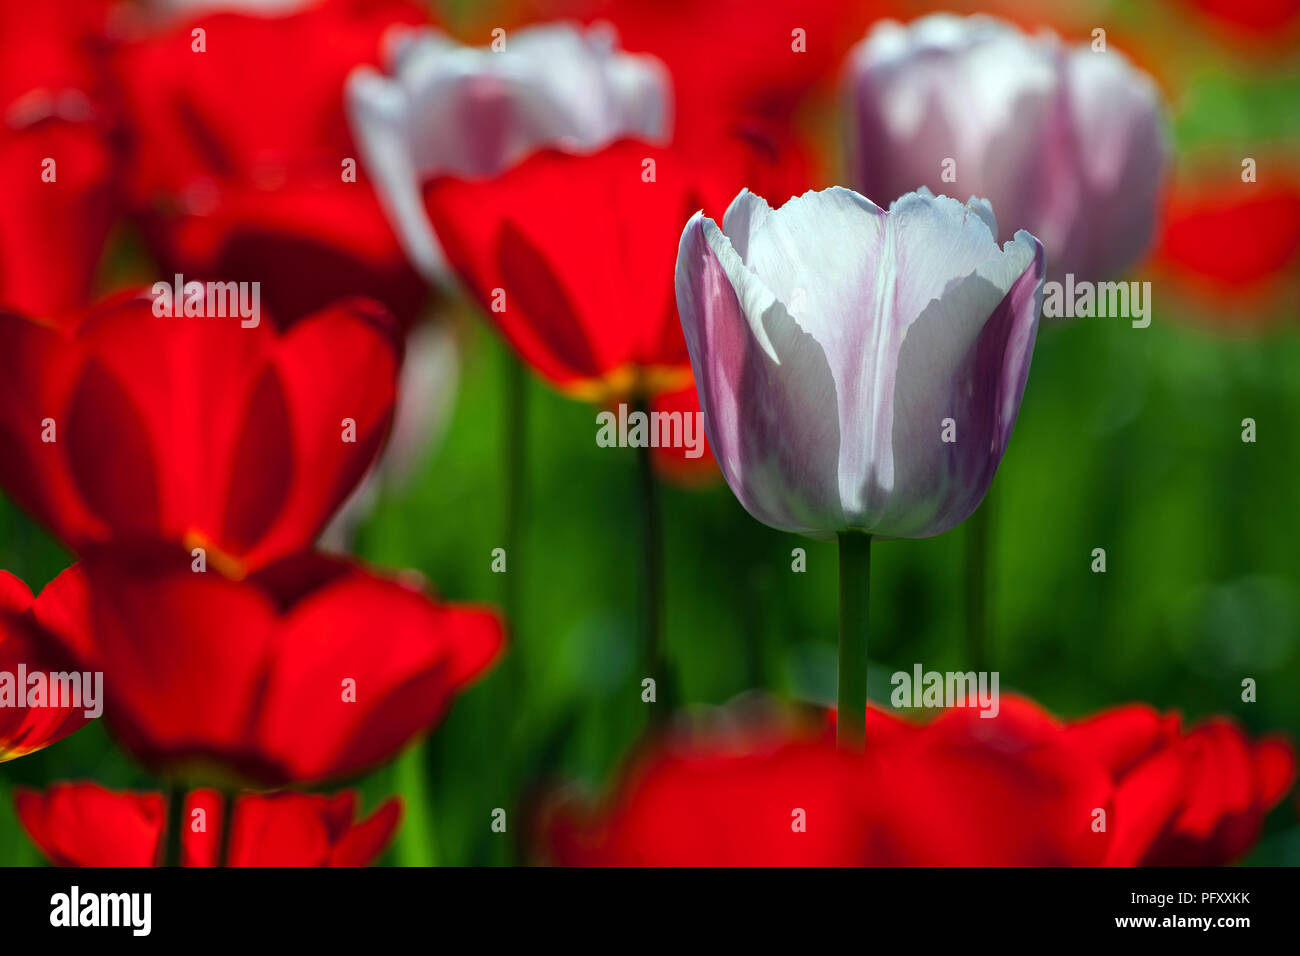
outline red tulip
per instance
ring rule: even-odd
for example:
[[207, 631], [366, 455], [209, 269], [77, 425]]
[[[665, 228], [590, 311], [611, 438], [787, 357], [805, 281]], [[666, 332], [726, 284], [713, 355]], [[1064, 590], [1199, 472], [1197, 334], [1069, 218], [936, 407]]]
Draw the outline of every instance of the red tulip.
[[879, 745], [869, 734], [867, 776], [872, 782], [870, 807], [874, 837], [870, 863], [892, 865], [1095, 865], [1104, 862], [1109, 837], [1092, 829], [1096, 809], [1110, 811], [1111, 783], [1101, 765], [1079, 760], [1060, 742], [1061, 725], [1033, 703], [1003, 695], [997, 718], [984, 718], [973, 708], [952, 709], [924, 726], [909, 725]]
[[703, 173], [674, 151], [624, 139], [594, 154], [579, 156], [552, 150], [537, 153], [492, 181], [466, 181], [448, 177], [432, 181], [424, 196], [436, 233], [443, 238], [451, 262], [485, 310], [525, 361], [554, 385], [573, 396], [595, 401], [674, 390], [689, 384], [690, 366], [674, 299], [673, 278], [676, 245], [684, 222], [701, 206], [720, 210], [734, 193], [723, 177]]
[[0, 178], [6, 186], [0, 213], [0, 304], [49, 319], [85, 306], [116, 209], [114, 182], [117, 160], [112, 119], [99, 73], [100, 36], [107, 4], [103, 0], [43, 0], [37, 3], [16, 2], [0, 4]]
[[1183, 733], [1176, 715], [1161, 717], [1148, 706], [1135, 705], [1113, 709], [1067, 726], [1067, 738], [1108, 767], [1115, 784], [1115, 842], [1108, 856], [1108, 863], [1152, 865], [1223, 865], [1241, 857], [1257, 839], [1265, 814], [1282, 800], [1295, 780], [1296, 760], [1292, 746], [1276, 735], [1252, 742], [1232, 720], [1215, 716]]
[[[410, 740], [439, 722], [457, 694], [492, 664], [503, 647], [503, 627], [495, 613], [478, 607], [437, 603], [416, 590], [345, 561], [311, 553], [295, 555], [237, 582], [211, 570], [195, 574], [188, 553], [165, 548], [98, 551], [51, 583], [35, 606], [36, 618], [57, 634], [83, 669], [104, 671], [105, 717], [121, 743], [148, 767], [190, 778], [242, 779], [266, 786], [317, 782], [355, 774], [385, 761]], [[46, 595], [54, 595], [69, 612], [46, 614]]]
[[[416, 314], [426, 295], [424, 284], [409, 265], [362, 170], [345, 182], [345, 160], [359, 168], [359, 154], [349, 134], [343, 107], [343, 81], [353, 66], [377, 62], [382, 36], [393, 24], [426, 22], [421, 7], [403, 0], [326, 0], [282, 17], [222, 13], [184, 21], [121, 47], [115, 62], [130, 138], [128, 194], [151, 249], [166, 275], [264, 282], [266, 300], [279, 321], [288, 324], [345, 296], [362, 295], [382, 301], [405, 323]], [[204, 52], [194, 52], [194, 30], [203, 30]]]
[[242, 329], [240, 319], [156, 317], [147, 296], [128, 296], [102, 303], [66, 332], [0, 312], [0, 486], [76, 551], [111, 537], [159, 536], [219, 550], [252, 568], [308, 545], [365, 472], [383, 442], [391, 417], [401, 346], [387, 317], [362, 300], [340, 303], [280, 335], [269, 322]]
[[671, 741], [642, 753], [626, 773], [608, 809], [593, 816], [573, 806], [557, 806], [548, 816], [544, 825], [548, 859], [561, 865], [853, 865], [869, 860], [871, 832], [864, 807], [863, 777], [855, 759], [819, 737], [789, 737], [776, 727], [756, 727], [735, 736], [725, 735], [693, 741]]
[[1228, 862], [1244, 853], [1255, 840], [1263, 814], [1283, 797], [1294, 775], [1294, 753], [1289, 745], [1273, 739], [1252, 743], [1225, 721], [1217, 718], [1187, 734], [1179, 734], [1176, 717], [1162, 718], [1148, 707], [1120, 707], [1078, 722], [1062, 723], [1027, 700], [1003, 696], [997, 717], [984, 719], [975, 708], [956, 708], [921, 726], [873, 709], [868, 716], [866, 757], [845, 757], [827, 735], [768, 724], [729, 734], [671, 739], [650, 745], [634, 762], [608, 807], [595, 813], [561, 803], [544, 818], [543, 839], [549, 859], [562, 864], [656, 864], [1113, 865]]
[[[33, 598], [26, 585], [8, 572], [0, 571], [0, 763], [37, 751], [61, 739], [84, 725], [92, 702], [82, 700], [82, 706], [50, 706], [58, 702], [47, 696], [44, 705], [28, 707], [28, 681], [19, 682], [20, 665], [27, 676], [38, 673], [49, 679], [49, 674], [69, 672], [68, 662], [52, 636], [37, 621], [31, 612]], [[52, 614], [57, 612], [59, 598], [52, 593], [45, 601]], [[14, 695], [11, 701], [5, 697], [11, 691]], [[7, 691], [3, 685], [12, 682]]]
[[[362, 866], [374, 861], [390, 841], [398, 825], [402, 806], [397, 799], [389, 800], [364, 820], [356, 821], [357, 796], [351, 791], [331, 796], [292, 793], [250, 794], [236, 798], [227, 866]], [[153, 866], [164, 862], [165, 801], [162, 794], [112, 791], [93, 783], [59, 783], [42, 792], [21, 788], [15, 794], [16, 814], [31, 838], [55, 866]], [[217, 866], [224, 824], [219, 794], [211, 790], [198, 790], [188, 793], [183, 818], [187, 828], [181, 840], [182, 866]]]

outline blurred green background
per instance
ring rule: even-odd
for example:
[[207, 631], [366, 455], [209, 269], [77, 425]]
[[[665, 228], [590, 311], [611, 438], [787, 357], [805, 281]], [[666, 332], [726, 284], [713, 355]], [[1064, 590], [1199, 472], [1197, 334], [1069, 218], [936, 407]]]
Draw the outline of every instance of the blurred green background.
[[[1042, 328], [1016, 433], [996, 479], [990, 667], [1000, 672], [1002, 693], [1023, 692], [1064, 717], [1137, 700], [1186, 715], [1232, 714], [1255, 733], [1282, 730], [1300, 739], [1300, 342], [1294, 302], [1265, 330], [1218, 330], [1157, 280], [1152, 326], [1135, 330], [1125, 320], [1087, 319]], [[541, 786], [576, 781], [599, 790], [644, 728], [647, 708], [639, 700], [638, 627], [640, 532], [635, 450], [596, 447], [595, 408], [564, 399], [530, 377], [525, 526], [521, 552], [508, 558], [522, 589], [520, 619], [511, 623], [511, 658], [458, 700], [445, 724], [394, 762], [359, 781], [367, 811], [394, 792], [405, 797], [405, 821], [385, 862], [399, 864], [505, 863], [516, 858], [530, 796]], [[701, 491], [664, 485], [667, 640], [686, 707], [715, 705], [759, 686], [786, 698], [827, 703], [834, 700], [837, 566], [834, 546], [775, 532], [750, 519], [720, 480]], [[505, 546], [504, 393], [510, 357], [495, 335], [464, 306], [456, 316], [463, 352], [462, 381], [447, 431], [403, 489], [388, 490], [358, 534], [356, 552], [381, 567], [419, 569], [448, 600], [500, 603], [505, 581], [490, 570], [492, 548]], [[963, 527], [937, 539], [879, 543], [873, 550], [871, 696], [887, 702], [889, 673], [922, 662], [927, 669], [964, 669]], [[1300, 75], [1294, 58], [1260, 64], [1238, 49], [1205, 54], [1211, 39], [1191, 43], [1172, 105], [1179, 150], [1249, 156], [1258, 142], [1295, 152], [1300, 140]], [[12, 787], [90, 778], [110, 787], [158, 787], [114, 747], [101, 722], [39, 753], [0, 766], [0, 865], [41, 862], [13, 815]], [[0, 498], [0, 564], [39, 591], [71, 558], [23, 514]], [[1294, 802], [1276, 809], [1248, 863], [1300, 864], [1300, 827]], [[1132, 25], [1142, 4], [1118, 4], [1111, 12]], [[508, 810], [508, 833], [490, 831], [496, 807]], [[1091, 573], [1091, 551], [1106, 549], [1107, 573]], [[794, 547], [807, 548], [807, 572], [790, 570]], [[1245, 676], [1258, 682], [1258, 702], [1240, 700]], [[1257, 442], [1241, 442], [1243, 418], [1257, 421]]]

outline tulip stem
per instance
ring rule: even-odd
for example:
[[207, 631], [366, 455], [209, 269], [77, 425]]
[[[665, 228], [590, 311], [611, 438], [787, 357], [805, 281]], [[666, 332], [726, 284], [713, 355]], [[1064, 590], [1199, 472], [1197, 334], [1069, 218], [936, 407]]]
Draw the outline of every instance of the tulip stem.
[[178, 783], [168, 788], [166, 800], [165, 854], [163, 864], [167, 867], [178, 867], [182, 865], [182, 847], [184, 824], [184, 787]]
[[520, 650], [519, 644], [521, 543], [525, 503], [527, 423], [527, 374], [523, 363], [512, 353], [507, 354], [505, 413], [506, 523], [505, 536], [506, 570], [503, 583], [503, 611], [512, 639], [512, 647], [506, 663], [507, 681], [512, 699], [518, 699], [521, 681]]
[[224, 789], [221, 793], [221, 827], [218, 856], [216, 862], [217, 866], [225, 867], [230, 866], [230, 857], [234, 828], [235, 794]]
[[986, 668], [988, 659], [988, 594], [990, 585], [992, 557], [992, 496], [990, 492], [966, 522], [965, 584], [966, 596], [965, 604], [966, 664], [978, 671]]
[[[506, 561], [503, 585], [502, 606], [508, 638], [508, 649], [501, 666], [501, 682], [504, 692], [504, 706], [494, 709], [493, 723], [506, 740], [515, 740], [526, 734], [524, 699], [523, 592], [522, 570], [527, 566], [522, 553], [527, 504], [529, 374], [526, 365], [512, 349], [506, 348], [506, 359], [504, 409], [505, 421], [504, 429], [506, 489], [504, 542]], [[519, 760], [499, 761], [491, 780], [503, 790], [511, 790], [519, 784]], [[427, 790], [436, 792], [438, 783], [429, 764]], [[420, 749], [427, 753], [427, 746]]]
[[839, 630], [836, 735], [837, 747], [842, 750], [861, 751], [865, 749], [865, 722], [867, 694], [870, 560], [870, 535], [850, 531], [839, 533]]
[[437, 791], [435, 770], [432, 765], [433, 757], [426, 741], [409, 748], [395, 763], [395, 786], [404, 798], [402, 823], [395, 847], [397, 855], [396, 865], [403, 867], [432, 867], [437, 865], [436, 833], [433, 825], [434, 811], [432, 794]]
[[654, 471], [650, 448], [642, 445], [637, 450], [643, 529], [643, 614], [644, 636], [643, 646], [645, 675], [654, 679], [656, 691], [651, 717], [651, 724], [659, 724], [673, 709], [675, 689], [669, 669], [662, 631], [663, 576], [663, 547], [658, 485]]

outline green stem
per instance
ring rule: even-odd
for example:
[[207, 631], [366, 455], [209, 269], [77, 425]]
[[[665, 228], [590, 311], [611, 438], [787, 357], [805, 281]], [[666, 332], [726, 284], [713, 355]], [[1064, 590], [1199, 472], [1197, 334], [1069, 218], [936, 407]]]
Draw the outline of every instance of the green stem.
[[216, 865], [223, 867], [229, 866], [234, 826], [235, 796], [231, 791], [223, 790], [221, 794], [221, 826], [219, 848]]
[[168, 867], [179, 867], [182, 863], [182, 841], [186, 821], [184, 812], [185, 788], [177, 783], [168, 788], [166, 800], [165, 853], [163, 864]]
[[512, 699], [517, 699], [520, 689], [522, 670], [519, 640], [521, 593], [520, 581], [522, 528], [524, 520], [526, 480], [527, 406], [527, 372], [521, 360], [509, 351], [507, 357], [504, 437], [505, 443], [506, 496], [505, 532], [506, 571], [503, 584], [503, 610], [512, 640], [511, 651], [503, 665], [507, 672], [507, 684]]
[[663, 578], [663, 547], [658, 485], [654, 471], [650, 447], [639, 447], [637, 451], [642, 519], [643, 558], [642, 563], [643, 585], [642, 589], [644, 638], [642, 646], [645, 674], [655, 680], [656, 700], [651, 713], [653, 723], [659, 723], [669, 715], [675, 705], [676, 689], [669, 668], [662, 630]]
[[990, 493], [966, 521], [965, 586], [965, 628], [967, 665], [977, 670], [986, 669], [989, 654], [988, 601], [992, 567], [992, 497]]
[[[505, 546], [507, 558], [503, 599], [503, 607], [508, 637], [507, 652], [501, 664], [504, 696], [492, 721], [502, 728], [502, 736], [509, 742], [526, 736], [525, 711], [523, 705], [525, 664], [522, 604], [524, 557], [522, 553], [527, 504], [528, 387], [529, 375], [526, 365], [513, 351], [507, 350], [505, 413], [505, 463], [507, 482]], [[518, 759], [498, 762], [491, 774], [492, 783], [504, 793], [515, 791], [520, 782], [522, 770]], [[508, 862], [509, 846], [503, 844], [492, 851], [499, 861]], [[427, 793], [438, 792], [430, 761], [426, 786]], [[436, 862], [436, 850], [430, 838], [428, 854]], [[433, 832], [431, 812], [428, 816], [430, 837]]]
[[837, 747], [842, 750], [865, 750], [865, 720], [867, 692], [870, 558], [870, 535], [850, 531], [839, 534], [839, 598], [840, 602], [837, 707]]
[[432, 801], [434, 770], [429, 766], [432, 755], [428, 753], [428, 741], [422, 741], [408, 749], [396, 762], [397, 789], [404, 797], [403, 820], [396, 845], [397, 864], [404, 867], [431, 867], [437, 865], [437, 850]]

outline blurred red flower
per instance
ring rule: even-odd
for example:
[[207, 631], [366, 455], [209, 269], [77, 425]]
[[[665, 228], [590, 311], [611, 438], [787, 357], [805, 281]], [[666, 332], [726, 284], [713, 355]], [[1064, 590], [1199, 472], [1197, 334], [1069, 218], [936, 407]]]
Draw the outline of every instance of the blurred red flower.
[[[124, 104], [129, 163], [128, 195], [146, 239], [165, 275], [263, 281], [266, 301], [279, 321], [287, 325], [345, 296], [362, 295], [383, 301], [405, 325], [416, 315], [426, 296], [426, 287], [408, 263], [360, 166], [344, 113], [343, 86], [349, 70], [362, 63], [377, 63], [382, 36], [391, 25], [428, 22], [423, 6], [403, 0], [325, 0], [284, 16], [219, 13], [177, 23], [119, 47], [114, 65]], [[203, 30], [204, 51], [194, 52], [194, 30]], [[344, 163], [352, 159], [356, 179], [345, 182]]]
[[1263, 818], [1289, 792], [1296, 775], [1296, 754], [1290, 743], [1275, 735], [1251, 741], [1233, 720], [1214, 716], [1183, 732], [1176, 714], [1162, 716], [1145, 704], [1116, 707], [1065, 726], [1066, 740], [1087, 756], [1098, 759], [1109, 769], [1115, 786], [1114, 841], [1108, 859], [1112, 863], [1151, 865], [1223, 865], [1242, 857], [1258, 837]]
[[[348, 791], [332, 796], [293, 793], [249, 794], [236, 797], [226, 866], [363, 866], [374, 861], [383, 851], [397, 829], [401, 813], [400, 801], [391, 798], [365, 819], [358, 822], [356, 793]], [[15, 794], [15, 810], [28, 835], [55, 866], [150, 866], [164, 863], [165, 800], [162, 794], [112, 791], [93, 783], [59, 783], [42, 792], [21, 788]], [[187, 793], [183, 817], [186, 827], [181, 843], [182, 866], [217, 866], [224, 824], [220, 794], [208, 789]], [[195, 830], [200, 818], [204, 829]]]
[[[99, 304], [65, 331], [0, 312], [0, 486], [76, 551], [111, 537], [161, 537], [214, 548], [250, 568], [309, 545], [375, 458], [391, 421], [401, 348], [392, 320], [374, 304], [360, 299], [339, 303], [279, 335], [270, 321], [244, 329], [239, 318], [158, 317], [145, 295], [127, 295]], [[355, 422], [355, 435], [349, 435], [344, 420]]]
[[1300, 178], [1271, 178], [1269, 182], [1243, 184], [1235, 181], [1226, 187], [1214, 180], [1178, 183], [1170, 197], [1155, 265], [1179, 287], [1193, 309], [1211, 312], [1214, 322], [1225, 325], [1260, 322], [1293, 312], [1297, 293], [1297, 266], [1300, 262]]
[[668, 66], [675, 86], [675, 143], [686, 145], [714, 140], [719, 129], [732, 128], [758, 120], [788, 129], [798, 109], [817, 93], [830, 94], [847, 51], [892, 3], [821, 0], [793, 4], [772, 0], [715, 0], [706, 4], [689, 0], [572, 0], [559, 8], [588, 20], [605, 19], [616, 25], [624, 49], [655, 54]]
[[651, 395], [684, 387], [690, 380], [690, 364], [674, 298], [673, 280], [677, 245], [685, 222], [701, 206], [720, 212], [734, 194], [725, 178], [705, 173], [671, 150], [623, 139], [591, 155], [575, 155], [553, 150], [538, 152], [493, 180], [471, 181], [450, 177], [437, 178], [426, 187], [425, 202], [437, 234], [443, 238], [451, 262], [487, 314], [529, 366], [570, 396], [594, 401]]
[[1293, 53], [1296, 40], [1300, 37], [1300, 0], [1185, 0], [1185, 4], [1204, 17], [1206, 30], [1218, 38], [1226, 37], [1246, 46], [1253, 52], [1275, 50], [1287, 54]]
[[102, 32], [107, 0], [44, 0], [0, 4], [0, 179], [6, 184], [4, 204], [0, 205], [0, 304], [52, 320], [87, 304], [96, 270], [117, 209], [114, 181], [118, 158], [114, 124], [100, 72], [106, 52]]
[[[778, 728], [753, 728], [738, 740], [728, 736], [694, 741], [671, 741], [643, 752], [623, 779], [607, 810], [591, 816], [578, 806], [558, 805], [545, 814], [542, 833], [545, 857], [561, 865], [855, 865], [870, 859], [870, 824], [862, 811], [865, 795], [856, 761], [819, 737], [787, 738]], [[806, 832], [793, 829], [806, 820]]]
[[53, 581], [33, 606], [37, 620], [60, 639], [80, 668], [104, 672], [105, 716], [120, 742], [147, 766], [196, 779], [240, 779], [266, 786], [313, 783], [352, 775], [387, 760], [406, 743], [441, 720], [455, 696], [493, 663], [504, 646], [503, 626], [495, 612], [479, 607], [438, 603], [418, 591], [342, 560], [315, 553], [296, 554], [237, 582], [214, 572], [194, 573], [188, 552], [144, 546], [95, 552]]
[[1116, 865], [1227, 862], [1242, 855], [1256, 839], [1264, 813], [1281, 800], [1294, 778], [1295, 757], [1290, 745], [1274, 738], [1253, 743], [1227, 719], [1215, 718], [1186, 734], [1147, 706], [1120, 707], [1081, 721], [1061, 723], [1028, 700], [1003, 696], [999, 715], [989, 720], [971, 708], [953, 708], [926, 725], [913, 724], [874, 708], [868, 715], [866, 758], [837, 753], [829, 736], [768, 724], [711, 736], [672, 738], [651, 745], [635, 760], [606, 809], [594, 813], [568, 802], [552, 805], [542, 817], [541, 841], [548, 858], [563, 865], [783, 865]]
[[[81, 728], [87, 721], [88, 700], [81, 706], [51, 706], [55, 702], [47, 695], [40, 706], [28, 707], [28, 686], [18, 678], [20, 664], [29, 678], [34, 673], [43, 674], [48, 682], [49, 674], [68, 671], [68, 661], [54, 640], [36, 620], [32, 612], [33, 596], [23, 581], [5, 571], [0, 571], [0, 763], [40, 750]], [[52, 594], [46, 603], [54, 608], [60, 598]]]

